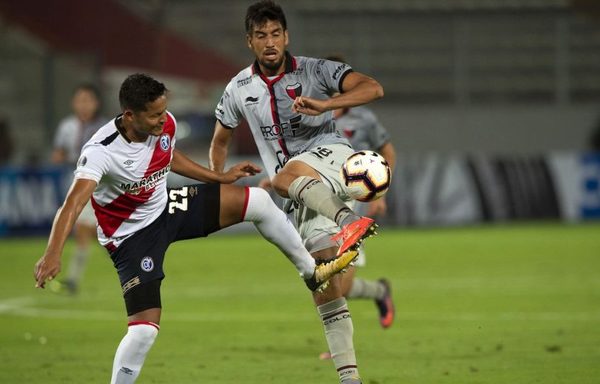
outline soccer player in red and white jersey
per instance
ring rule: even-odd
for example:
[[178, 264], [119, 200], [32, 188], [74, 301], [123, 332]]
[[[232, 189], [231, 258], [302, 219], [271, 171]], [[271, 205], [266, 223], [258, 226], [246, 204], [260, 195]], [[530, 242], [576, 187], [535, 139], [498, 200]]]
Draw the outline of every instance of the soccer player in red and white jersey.
[[[298, 228], [307, 248], [318, 261], [327, 260], [352, 249], [375, 230], [373, 219], [357, 215], [344, 202], [350, 200], [340, 176], [341, 164], [354, 152], [347, 139], [336, 131], [332, 110], [339, 108], [348, 108], [368, 103], [383, 96], [383, 89], [377, 81], [365, 75], [355, 72], [348, 65], [319, 59], [291, 55], [286, 49], [289, 41], [285, 15], [280, 6], [271, 1], [261, 1], [251, 5], [247, 10], [245, 21], [247, 45], [255, 56], [255, 62], [238, 73], [227, 86], [215, 112], [217, 120], [210, 151], [211, 167], [217, 171], [223, 168], [234, 129], [244, 119], [248, 122], [263, 162], [276, 192], [283, 197], [292, 199], [299, 207], [295, 211]], [[314, 300], [323, 323], [328, 344], [341, 384], [355, 384], [361, 382], [357, 366], [352, 337], [353, 326], [346, 302], [341, 293], [339, 284], [333, 279], [331, 287], [322, 293], [315, 293]], [[336, 97], [329, 97], [335, 92], [341, 93]]]
[[[163, 84], [145, 74], [135, 74], [128, 77], [121, 86], [119, 97], [122, 113], [101, 128], [84, 146], [78, 162], [74, 180], [63, 204], [55, 218], [45, 253], [35, 265], [34, 272], [37, 287], [42, 288], [60, 272], [60, 261], [65, 242], [78, 216], [90, 197], [98, 222], [98, 240], [109, 252], [118, 274], [128, 315], [128, 330], [115, 353], [111, 384], [128, 384], [136, 381], [146, 356], [158, 333], [161, 314], [160, 286], [164, 275], [162, 266], [165, 253], [170, 243], [180, 240], [201, 237], [242, 221], [252, 221], [263, 236], [278, 247], [292, 262], [311, 290], [318, 289], [353, 259], [338, 258], [323, 266], [316, 266], [314, 260], [305, 248], [299, 235], [284, 213], [278, 209], [264, 190], [232, 185], [237, 179], [260, 172], [260, 168], [249, 162], [239, 163], [225, 172], [212, 171], [194, 162], [175, 149], [176, 120], [167, 110], [167, 90]], [[167, 175], [171, 171], [207, 183], [186, 186], [176, 189], [167, 189]]]

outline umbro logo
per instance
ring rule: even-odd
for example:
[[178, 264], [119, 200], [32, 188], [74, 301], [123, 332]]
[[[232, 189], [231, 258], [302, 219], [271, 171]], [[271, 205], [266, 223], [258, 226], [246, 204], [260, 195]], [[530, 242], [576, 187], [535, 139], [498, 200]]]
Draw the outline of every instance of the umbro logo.
[[129, 159], [130, 160], [125, 160], [127, 161], [123, 162], [124, 165], [128, 167], [129, 166], [131, 166], [134, 162], [133, 160]]
[[122, 366], [120, 370], [122, 372], [125, 374], [130, 375], [130, 376], [133, 375], [133, 370], [127, 367]]

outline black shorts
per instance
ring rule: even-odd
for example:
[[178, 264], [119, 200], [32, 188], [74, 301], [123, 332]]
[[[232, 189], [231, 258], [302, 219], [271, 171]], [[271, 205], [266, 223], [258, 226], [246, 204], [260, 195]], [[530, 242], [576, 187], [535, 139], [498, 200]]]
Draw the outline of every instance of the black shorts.
[[165, 253], [170, 244], [176, 241], [181, 240], [202, 237], [219, 230], [220, 190], [220, 184], [197, 184], [168, 190], [168, 200], [167, 205], [162, 213], [155, 221], [126, 240], [114, 251], [110, 255], [117, 270], [124, 295], [133, 288], [141, 284], [164, 278], [163, 263]]

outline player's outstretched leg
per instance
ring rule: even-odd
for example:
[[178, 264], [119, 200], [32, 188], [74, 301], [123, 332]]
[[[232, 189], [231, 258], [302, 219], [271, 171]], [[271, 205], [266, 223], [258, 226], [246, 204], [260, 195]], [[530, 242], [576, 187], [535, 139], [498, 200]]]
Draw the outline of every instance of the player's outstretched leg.
[[379, 313], [380, 325], [384, 328], [389, 328], [393, 323], [395, 316], [395, 308], [392, 299], [391, 285], [387, 279], [379, 279], [378, 281], [384, 288], [384, 292], [382, 298], [375, 299], [375, 303], [378, 309]]
[[377, 227], [373, 219], [366, 217], [362, 217], [353, 212], [330, 188], [321, 181], [308, 176], [299, 176], [289, 186], [287, 193], [293, 200], [310, 208], [330, 219], [338, 224], [342, 229], [339, 233], [334, 236], [333, 240], [340, 244], [337, 256], [341, 255], [348, 251], [358, 247], [363, 240], [368, 237], [374, 235]]
[[267, 192], [261, 188], [251, 188], [245, 187], [245, 194], [246, 198], [245, 208], [242, 213], [243, 221], [252, 221], [263, 237], [278, 247], [295, 266], [309, 288], [313, 291], [321, 288], [326, 285], [330, 278], [346, 268], [356, 256], [356, 252], [350, 252], [318, 266], [313, 258], [304, 246], [301, 238], [297, 231], [284, 212], [277, 207]]

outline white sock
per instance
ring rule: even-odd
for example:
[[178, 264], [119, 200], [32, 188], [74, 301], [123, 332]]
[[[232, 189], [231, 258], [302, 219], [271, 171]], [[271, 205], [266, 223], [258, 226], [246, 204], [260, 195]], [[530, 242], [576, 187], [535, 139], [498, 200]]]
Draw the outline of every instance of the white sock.
[[147, 354], [155, 340], [159, 330], [159, 326], [151, 322], [130, 322], [128, 325], [128, 331], [117, 348], [113, 364], [113, 368], [111, 384], [131, 384], [135, 382], [140, 372]]
[[342, 297], [326, 303], [317, 307], [318, 312], [323, 322], [326, 338], [330, 352], [341, 382], [347, 379], [359, 377], [353, 343], [353, 325], [350, 313], [347, 306], [346, 300]]
[[359, 218], [333, 191], [322, 182], [316, 179], [306, 176], [300, 176], [291, 183], [288, 189], [288, 193], [291, 199], [300, 204], [304, 205], [335, 222], [341, 227]]
[[246, 187], [247, 201], [247, 206], [243, 215], [243, 221], [252, 221], [258, 230], [264, 238], [278, 247], [294, 265], [301, 276], [305, 279], [310, 278], [314, 273], [316, 264], [314, 259], [306, 249], [299, 234], [284, 212], [277, 207], [267, 192], [263, 188]]
[[355, 277], [352, 282], [352, 285], [346, 297], [349, 299], [372, 299], [381, 300], [385, 296], [386, 290], [385, 286], [379, 281], [363, 280], [365, 279], [357, 278]]

